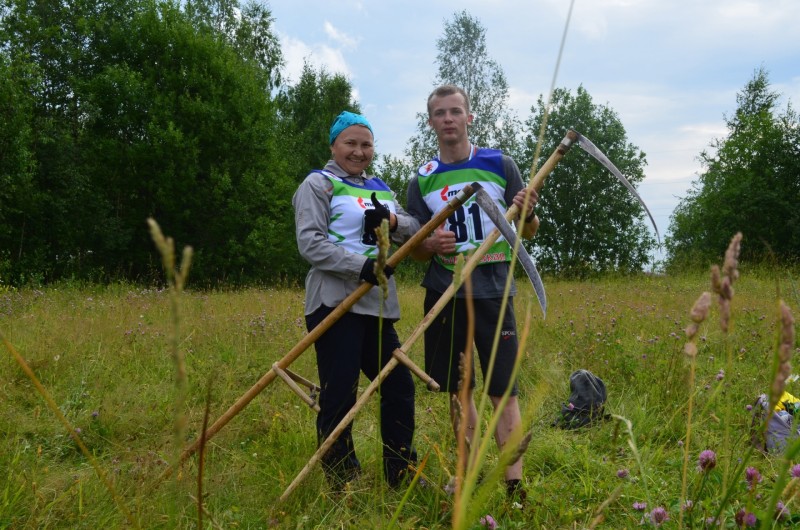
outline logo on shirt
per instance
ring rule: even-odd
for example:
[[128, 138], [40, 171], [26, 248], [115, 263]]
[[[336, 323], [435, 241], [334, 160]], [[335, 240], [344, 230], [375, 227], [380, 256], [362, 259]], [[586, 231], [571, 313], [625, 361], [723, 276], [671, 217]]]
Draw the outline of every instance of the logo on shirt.
[[447, 184], [440, 193], [441, 200], [446, 202], [452, 197], [456, 196], [461, 190], [461, 188], [451, 190]]
[[360, 196], [357, 200], [358, 205], [363, 209], [366, 209], [366, 207], [364, 199], [361, 197]]
[[438, 167], [438, 163], [436, 160], [432, 160], [419, 168], [419, 174], [423, 176], [427, 176], [433, 173]]

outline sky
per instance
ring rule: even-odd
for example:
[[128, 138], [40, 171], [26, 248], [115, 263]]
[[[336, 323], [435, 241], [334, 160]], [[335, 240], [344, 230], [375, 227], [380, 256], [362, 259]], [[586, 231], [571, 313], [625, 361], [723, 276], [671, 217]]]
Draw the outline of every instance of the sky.
[[[772, 89], [782, 95], [778, 109], [800, 105], [800, 9], [799, 0], [575, 0], [567, 26], [570, 0], [269, 0], [268, 4], [286, 63], [284, 73], [291, 82], [298, 79], [304, 60], [331, 73], [342, 73], [350, 80], [360, 107], [374, 128], [377, 152], [401, 157], [408, 139], [416, 133], [417, 113], [422, 112], [436, 76], [436, 43], [455, 14], [464, 10], [484, 26], [488, 55], [502, 67], [510, 87], [510, 108], [524, 121], [540, 96], [547, 98], [555, 75], [555, 86], [574, 91], [582, 84], [596, 105], [606, 105], [617, 113], [630, 141], [646, 155], [645, 179], [637, 188], [654, 217], [662, 238], [667, 233], [670, 215], [703, 170], [697, 156], [716, 139], [726, 137], [725, 119], [736, 111], [736, 97], [760, 67], [767, 71]], [[563, 56], [557, 61], [566, 26]]]

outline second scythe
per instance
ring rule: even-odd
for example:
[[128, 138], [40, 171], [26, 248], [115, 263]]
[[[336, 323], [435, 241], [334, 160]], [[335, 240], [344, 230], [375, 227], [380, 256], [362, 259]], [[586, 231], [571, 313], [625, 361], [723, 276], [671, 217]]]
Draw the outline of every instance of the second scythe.
[[[517, 257], [530, 280], [544, 316], [546, 316], [547, 304], [543, 282], [532, 258], [524, 247], [518, 242], [516, 232], [508, 220], [508, 216], [504, 216], [497, 205], [484, 189], [478, 189], [474, 196], [477, 203], [492, 221], [502, 235], [513, 249], [518, 249]], [[633, 186], [607, 157], [588, 139], [574, 130], [570, 130], [564, 140], [575, 143], [612, 173], [629, 191], [638, 201], [649, 217], [660, 242], [660, 235], [652, 215], [644, 202]], [[541, 189], [541, 185], [533, 185], [537, 192]]]

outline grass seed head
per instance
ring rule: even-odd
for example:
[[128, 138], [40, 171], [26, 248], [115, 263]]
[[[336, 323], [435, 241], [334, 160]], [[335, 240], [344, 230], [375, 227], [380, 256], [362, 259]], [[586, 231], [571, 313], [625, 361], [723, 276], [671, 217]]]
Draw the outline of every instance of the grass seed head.
[[711, 266], [711, 285], [713, 293], [721, 294], [721, 275], [719, 267], [715, 264]]
[[723, 265], [723, 272], [726, 277], [730, 278], [731, 282], [735, 281], [739, 277], [738, 266], [738, 259], [740, 252], [742, 236], [742, 232], [738, 232], [732, 239], [725, 254], [725, 259]]
[[690, 318], [694, 323], [699, 324], [706, 320], [711, 306], [711, 294], [706, 291], [700, 295], [693, 306], [690, 312]]
[[378, 254], [376, 259], [374, 272], [378, 280], [379, 285], [382, 290], [384, 298], [388, 297], [388, 279], [385, 274], [385, 270], [390, 242], [389, 234], [390, 232], [388, 220], [383, 219], [380, 226], [376, 230], [378, 250]]

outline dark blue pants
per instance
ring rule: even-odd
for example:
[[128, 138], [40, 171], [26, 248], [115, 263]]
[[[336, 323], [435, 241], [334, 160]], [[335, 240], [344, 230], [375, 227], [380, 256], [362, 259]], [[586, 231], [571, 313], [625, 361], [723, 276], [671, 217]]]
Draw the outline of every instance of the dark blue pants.
[[[359, 378], [362, 371], [372, 381], [391, 357], [393, 351], [401, 345], [392, 322], [384, 318], [381, 331], [379, 318], [348, 312], [332, 325], [315, 343], [319, 379], [321, 390], [319, 400], [320, 412], [317, 418], [318, 445], [322, 443], [356, 403]], [[409, 464], [416, 462], [416, 453], [412, 444], [415, 425], [414, 412], [414, 384], [408, 367], [401, 364], [393, 369], [380, 385], [380, 421], [383, 450], [384, 473], [388, 482], [397, 486], [404, 476]], [[355, 453], [350, 424], [321, 459], [327, 477], [335, 483], [350, 480], [361, 468]], [[322, 306], [306, 318], [307, 330], [311, 330], [331, 312], [332, 308]]]

